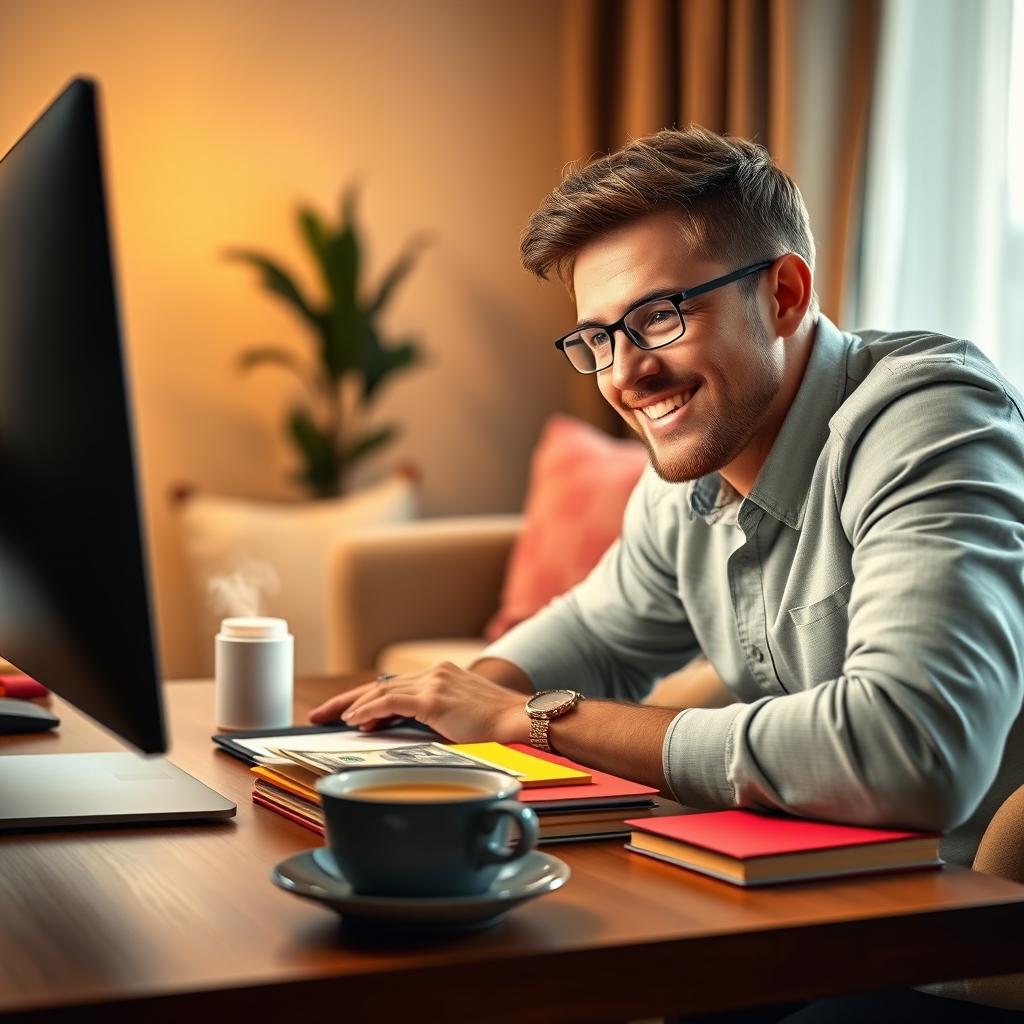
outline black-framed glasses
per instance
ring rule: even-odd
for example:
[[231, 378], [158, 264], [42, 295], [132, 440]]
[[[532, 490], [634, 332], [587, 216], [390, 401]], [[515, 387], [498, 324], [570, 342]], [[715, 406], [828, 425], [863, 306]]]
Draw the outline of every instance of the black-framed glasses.
[[612, 365], [614, 357], [614, 339], [617, 331], [622, 330], [634, 345], [643, 350], [657, 349], [678, 340], [685, 332], [685, 320], [679, 307], [684, 302], [759, 272], [771, 266], [775, 260], [765, 260], [731, 272], [700, 285], [679, 292], [644, 300], [628, 309], [621, 319], [612, 324], [587, 326], [569, 333], [554, 343], [578, 372], [586, 374], [598, 372]]

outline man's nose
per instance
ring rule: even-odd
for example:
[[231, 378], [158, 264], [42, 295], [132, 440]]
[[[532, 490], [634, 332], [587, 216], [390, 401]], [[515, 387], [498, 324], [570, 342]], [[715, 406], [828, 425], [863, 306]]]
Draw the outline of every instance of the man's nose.
[[618, 390], [625, 390], [631, 388], [640, 380], [656, 373], [659, 367], [657, 352], [639, 348], [633, 343], [624, 330], [621, 329], [615, 333], [614, 355], [611, 369], [613, 386]]

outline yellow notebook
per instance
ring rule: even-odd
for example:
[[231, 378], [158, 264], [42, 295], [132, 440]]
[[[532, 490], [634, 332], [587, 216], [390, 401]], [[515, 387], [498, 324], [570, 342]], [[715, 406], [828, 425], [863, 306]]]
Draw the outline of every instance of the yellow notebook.
[[540, 786], [587, 784], [592, 781], [591, 775], [584, 771], [564, 766], [496, 742], [478, 742], [463, 744], [450, 744], [451, 749], [500, 767], [515, 775], [524, 788]]

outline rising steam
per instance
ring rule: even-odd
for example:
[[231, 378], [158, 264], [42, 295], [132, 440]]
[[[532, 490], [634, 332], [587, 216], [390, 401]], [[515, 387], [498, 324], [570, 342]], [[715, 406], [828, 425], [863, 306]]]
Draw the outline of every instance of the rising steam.
[[234, 571], [212, 577], [207, 583], [207, 598], [210, 609], [218, 618], [259, 616], [265, 613], [264, 599], [280, 591], [280, 581], [277, 571], [268, 563], [246, 559]]

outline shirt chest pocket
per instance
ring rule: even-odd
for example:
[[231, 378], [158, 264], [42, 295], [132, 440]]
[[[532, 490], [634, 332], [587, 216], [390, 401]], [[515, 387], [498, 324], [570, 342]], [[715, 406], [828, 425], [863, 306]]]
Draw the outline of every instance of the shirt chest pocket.
[[787, 662], [793, 675], [792, 684], [794, 689], [804, 689], [823, 681], [835, 678], [842, 674], [848, 631], [848, 609], [852, 587], [852, 580], [843, 584], [821, 599], [808, 604], [788, 609], [788, 621], [783, 628], [785, 636], [784, 643], [789, 648]]
[[840, 611], [844, 612], [849, 603], [852, 586], [852, 580], [841, 586], [825, 597], [813, 603], [789, 609], [789, 615], [793, 623], [798, 627], [809, 626], [835, 614]]

